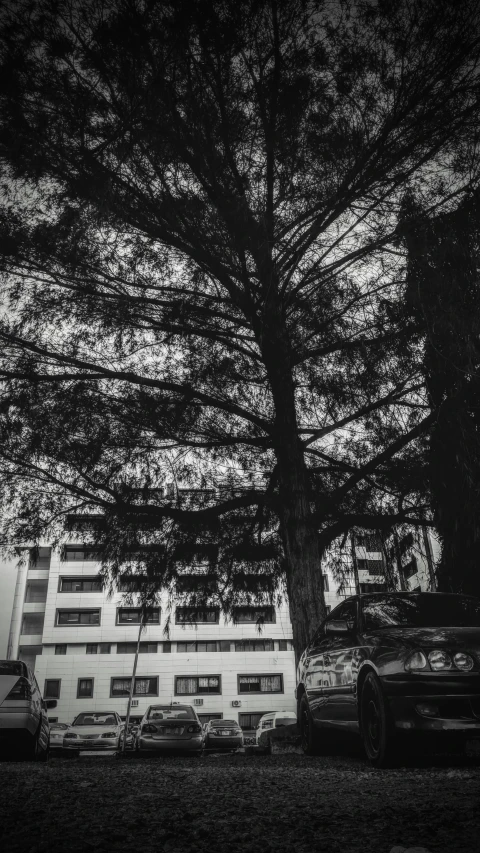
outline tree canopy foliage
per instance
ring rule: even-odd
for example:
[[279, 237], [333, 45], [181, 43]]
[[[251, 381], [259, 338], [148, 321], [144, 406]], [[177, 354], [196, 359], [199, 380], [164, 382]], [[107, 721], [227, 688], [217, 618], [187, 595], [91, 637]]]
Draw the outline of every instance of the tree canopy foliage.
[[[0, 12], [0, 143], [4, 172], [2, 213], [1, 431], [2, 491], [6, 533], [12, 540], [61, 531], [65, 517], [102, 512], [102, 536], [112, 563], [138, 545], [139, 530], [172, 553], [181, 541], [217, 543], [220, 563], [231, 571], [242, 548], [267, 547], [265, 565], [285, 576], [297, 650], [324, 611], [320, 559], [328, 544], [355, 524], [377, 529], [423, 516], [426, 478], [420, 452], [437, 413], [425, 394], [416, 321], [404, 317], [405, 250], [398, 221], [406, 192], [420, 198], [425, 217], [456, 205], [477, 182], [479, 11], [474, 0], [316, 1], [306, 0], [174, 0], [18, 0]], [[158, 487], [173, 479], [184, 487], [207, 489], [203, 501], [162, 497]], [[168, 584], [173, 563], [165, 557], [155, 569]]]

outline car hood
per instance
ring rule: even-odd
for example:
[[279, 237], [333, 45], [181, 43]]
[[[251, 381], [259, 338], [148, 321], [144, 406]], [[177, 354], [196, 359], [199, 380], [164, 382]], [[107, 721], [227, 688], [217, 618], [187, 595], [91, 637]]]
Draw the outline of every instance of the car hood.
[[96, 735], [101, 736], [103, 733], [110, 732], [120, 733], [120, 726], [116, 725], [94, 725], [92, 726], [72, 726], [64, 733], [74, 733], [81, 737], [88, 735]]
[[21, 676], [17, 675], [0, 675], [0, 705], [8, 695], [18, 681]]
[[408, 628], [403, 628], [395, 625], [390, 628], [382, 628], [370, 633], [379, 639], [383, 638], [396, 641], [403, 645], [414, 646], [445, 646], [451, 648], [465, 649], [474, 647], [480, 649], [480, 628], [470, 627], [462, 627]]

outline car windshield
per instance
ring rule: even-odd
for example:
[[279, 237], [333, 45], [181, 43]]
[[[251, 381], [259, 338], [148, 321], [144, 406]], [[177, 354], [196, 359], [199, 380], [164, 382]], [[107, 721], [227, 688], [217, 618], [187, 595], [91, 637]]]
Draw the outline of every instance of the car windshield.
[[238, 726], [238, 722], [231, 720], [213, 720], [210, 724], [214, 727], [222, 727], [228, 726], [226, 727]]
[[456, 627], [480, 627], [480, 600], [472, 597], [452, 594], [424, 593], [409, 595], [379, 595], [362, 598], [362, 608], [365, 630], [372, 630], [396, 626], [417, 628]]
[[0, 660], [0, 675], [6, 675], [27, 676], [27, 670], [25, 664], [21, 661], [16, 661]]
[[148, 718], [150, 720], [171, 720], [169, 721], [186, 719], [191, 720], [195, 720], [195, 713], [190, 706], [182, 706], [178, 705], [172, 706], [155, 706], [149, 709]]
[[86, 712], [78, 715], [75, 719], [73, 723], [74, 726], [93, 726], [97, 725], [101, 726], [108, 725], [117, 725], [117, 720], [114, 714], [107, 712]]

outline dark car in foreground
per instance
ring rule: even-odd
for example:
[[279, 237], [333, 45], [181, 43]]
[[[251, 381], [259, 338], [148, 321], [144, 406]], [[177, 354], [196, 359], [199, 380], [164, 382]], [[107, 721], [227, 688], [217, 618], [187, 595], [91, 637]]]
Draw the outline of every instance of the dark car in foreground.
[[0, 756], [17, 757], [37, 761], [47, 761], [49, 753], [49, 725], [47, 709], [56, 707], [56, 700], [43, 700], [34, 674], [22, 660], [0, 660]]
[[204, 744], [206, 750], [218, 752], [227, 751], [236, 751], [243, 747], [243, 732], [237, 721], [221, 719], [212, 719], [204, 727]]
[[193, 706], [188, 704], [173, 703], [169, 704], [158, 704], [150, 706], [142, 719], [135, 738], [135, 747], [137, 754], [144, 753], [166, 753], [178, 752], [202, 755], [204, 746], [204, 737], [201, 723]]
[[303, 750], [308, 754], [319, 752], [328, 739], [330, 730], [360, 732], [369, 762], [380, 768], [395, 761], [402, 736], [420, 736], [423, 743], [449, 744], [461, 748], [470, 737], [480, 737], [480, 600], [469, 596], [443, 593], [400, 592], [364, 594], [348, 598], [332, 611], [316, 632], [299, 661], [296, 692], [298, 716]]

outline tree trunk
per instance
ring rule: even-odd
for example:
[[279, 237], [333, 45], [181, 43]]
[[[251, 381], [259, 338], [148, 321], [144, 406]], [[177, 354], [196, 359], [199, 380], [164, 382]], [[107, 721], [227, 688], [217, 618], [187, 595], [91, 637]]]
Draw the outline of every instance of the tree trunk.
[[298, 661], [313, 633], [326, 614], [321, 566], [321, 549], [319, 532], [313, 524], [309, 476], [305, 462], [303, 446], [298, 436], [294, 381], [287, 335], [280, 317], [273, 307], [269, 313], [269, 322], [262, 329], [262, 348], [269, 376], [275, 408], [275, 425], [274, 446], [278, 471], [279, 494], [278, 513], [285, 557], [286, 581], [296, 661]]

